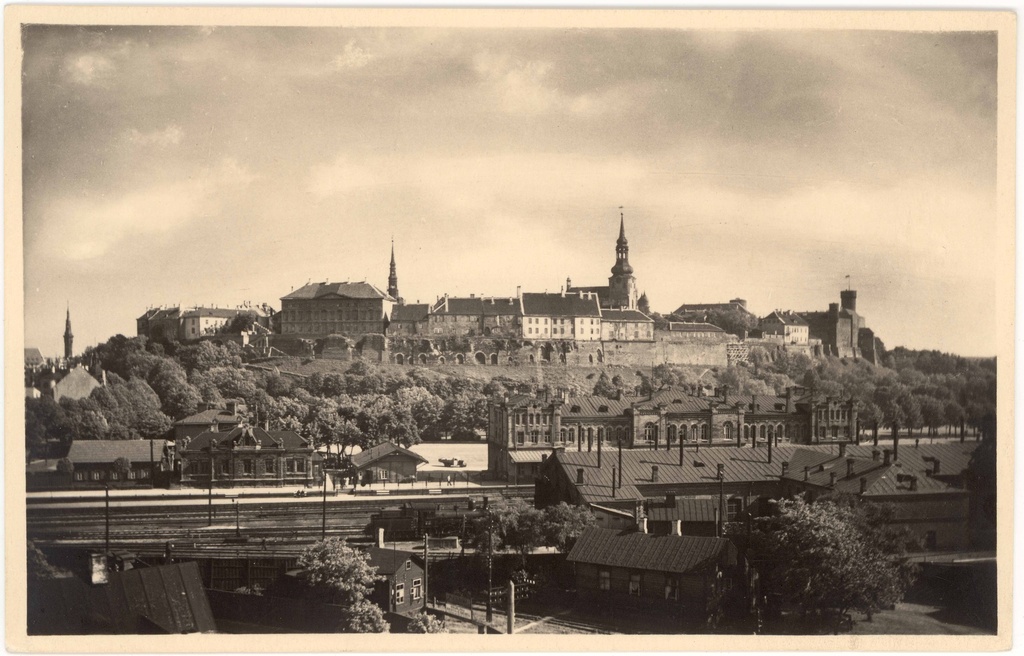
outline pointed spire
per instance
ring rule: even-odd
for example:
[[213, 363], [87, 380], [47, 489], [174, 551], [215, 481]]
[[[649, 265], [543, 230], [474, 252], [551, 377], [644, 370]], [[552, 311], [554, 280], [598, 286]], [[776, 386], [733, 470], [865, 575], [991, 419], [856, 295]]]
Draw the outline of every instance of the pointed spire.
[[618, 239], [618, 242], [622, 243], [626, 243], [626, 240], [624, 228], [624, 218], [623, 207], [619, 205], [620, 213], [620, 231]]
[[393, 272], [396, 265], [395, 259], [394, 248], [394, 240], [392, 236], [391, 241], [391, 256], [390, 265]]

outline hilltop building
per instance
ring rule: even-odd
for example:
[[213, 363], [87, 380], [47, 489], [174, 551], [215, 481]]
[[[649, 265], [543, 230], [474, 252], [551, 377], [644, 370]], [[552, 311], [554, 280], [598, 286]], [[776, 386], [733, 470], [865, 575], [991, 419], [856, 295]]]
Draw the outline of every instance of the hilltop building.
[[628, 259], [629, 252], [628, 241], [625, 235], [624, 220], [624, 215], [620, 212], [620, 230], [616, 245], [616, 260], [611, 270], [608, 286], [576, 287], [572, 286], [571, 278], [566, 279], [566, 293], [572, 293], [579, 292], [596, 294], [601, 308], [637, 310], [639, 303], [636, 279], [634, 275], [634, 270]]
[[178, 306], [170, 307], [150, 308], [144, 314], [137, 318], [137, 335], [147, 337], [150, 341], [163, 342], [171, 340], [182, 342], [191, 342], [215, 335], [237, 316], [244, 314], [254, 315], [256, 324], [266, 331], [270, 330], [274, 319], [275, 311], [268, 304], [256, 305], [245, 303], [235, 308], [205, 307], [199, 306], [182, 309]]
[[877, 362], [878, 350], [874, 334], [866, 325], [866, 319], [857, 312], [857, 290], [848, 289], [840, 291], [841, 303], [830, 303], [827, 311], [798, 312], [808, 325], [808, 338], [820, 340], [825, 355], [844, 357], [863, 358], [873, 363]]
[[389, 323], [393, 307], [398, 300], [368, 282], [346, 282], [330, 283], [325, 281], [307, 284], [282, 297], [281, 324], [282, 334], [305, 337], [324, 337], [331, 334], [346, 335], [383, 334]]
[[809, 341], [809, 326], [807, 321], [796, 312], [777, 310], [761, 320], [760, 324], [763, 336], [774, 336], [781, 339], [784, 344], [799, 345], [807, 345]]

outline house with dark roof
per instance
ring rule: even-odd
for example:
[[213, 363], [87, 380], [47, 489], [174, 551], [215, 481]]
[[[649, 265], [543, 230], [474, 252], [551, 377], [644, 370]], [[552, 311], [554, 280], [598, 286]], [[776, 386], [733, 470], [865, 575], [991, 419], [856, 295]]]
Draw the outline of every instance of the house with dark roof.
[[[161, 439], [139, 439], [137, 440], [77, 440], [72, 443], [67, 455], [74, 467], [72, 477], [75, 487], [81, 487], [110, 484], [118, 486], [151, 485], [154, 474], [162, 466], [165, 441]], [[119, 458], [125, 458], [130, 464], [129, 470], [120, 471], [114, 464]]]
[[388, 334], [394, 336], [402, 336], [425, 335], [429, 334], [428, 326], [431, 308], [430, 304], [399, 304], [394, 306], [387, 330]]
[[713, 311], [739, 311], [748, 315], [754, 316], [747, 308], [747, 300], [740, 298], [734, 298], [727, 302], [721, 303], [700, 303], [682, 304], [672, 313], [681, 316], [689, 314], [706, 314]]
[[626, 530], [590, 527], [580, 535], [567, 557], [573, 568], [577, 593], [581, 603], [599, 606], [607, 610], [637, 610], [658, 614], [674, 620], [676, 628], [703, 628], [714, 624], [738, 574], [736, 549], [728, 539], [677, 535], [653, 535], [647, 532], [645, 520], [641, 520], [637, 528]]
[[[581, 292], [567, 294], [564, 290], [559, 293], [523, 293], [522, 298], [523, 318], [521, 336], [528, 340], [556, 340], [601, 341], [601, 310], [597, 295]], [[541, 356], [550, 360], [550, 353]]]
[[89, 397], [94, 390], [102, 386], [101, 382], [94, 377], [82, 366], [77, 366], [69, 371], [62, 378], [51, 383], [48, 389], [54, 400], [59, 402], [61, 398], [68, 398], [77, 400]]
[[332, 334], [347, 335], [384, 334], [389, 323], [392, 309], [398, 300], [368, 282], [308, 283], [282, 297], [281, 322], [282, 334], [300, 337], [322, 338]]
[[536, 478], [535, 501], [539, 508], [561, 502], [633, 513], [639, 518], [644, 511], [651, 522], [668, 522], [669, 532], [688, 533], [685, 522], [707, 522], [709, 506], [726, 522], [745, 512], [763, 513], [769, 500], [802, 495], [810, 501], [827, 494], [848, 494], [868, 503], [891, 503], [895, 513], [892, 522], [910, 530], [926, 548], [960, 550], [968, 544], [969, 492], [962, 487], [962, 475], [977, 443], [943, 443], [902, 447], [894, 454], [871, 446], [840, 443], [835, 445], [778, 446], [773, 448], [724, 446], [665, 450], [607, 450], [601, 453], [555, 448], [543, 463]]
[[224, 432], [232, 430], [241, 424], [243, 418], [242, 414], [246, 411], [245, 403], [238, 400], [231, 399], [224, 402], [222, 407], [211, 404], [202, 405], [197, 413], [178, 420], [173, 423], [173, 434], [175, 442], [180, 446], [183, 439], [195, 437], [205, 432]]
[[415, 553], [384, 547], [376, 546], [365, 549], [369, 564], [377, 569], [377, 574], [384, 579], [376, 583], [369, 599], [387, 612], [396, 613], [403, 615], [413, 615], [423, 611], [426, 605], [426, 592], [423, 559]]
[[359, 481], [365, 484], [380, 482], [388, 482], [392, 483], [407, 482], [416, 478], [417, 468], [422, 464], [428, 464], [427, 460], [415, 452], [390, 442], [384, 442], [357, 453], [351, 459], [353, 468]]
[[25, 359], [25, 366], [26, 368], [34, 371], [40, 369], [45, 364], [45, 360], [38, 348], [32, 347], [28, 347], [24, 349]]
[[226, 432], [205, 432], [193, 438], [186, 438], [180, 451], [182, 484], [206, 487], [309, 485], [319, 480], [321, 463], [310, 442], [292, 431], [269, 431], [255, 426], [243, 425]]
[[27, 617], [29, 635], [109, 635], [207, 633], [216, 632], [216, 626], [197, 563], [185, 562], [154, 567], [136, 568], [108, 573], [106, 583], [90, 584], [75, 576], [45, 580], [30, 580], [28, 584]]
[[508, 337], [515, 337], [519, 335], [523, 313], [522, 300], [518, 297], [478, 297], [474, 295], [467, 297], [451, 297], [446, 294], [435, 302], [430, 311], [428, 332], [432, 336], [455, 337], [459, 336]]

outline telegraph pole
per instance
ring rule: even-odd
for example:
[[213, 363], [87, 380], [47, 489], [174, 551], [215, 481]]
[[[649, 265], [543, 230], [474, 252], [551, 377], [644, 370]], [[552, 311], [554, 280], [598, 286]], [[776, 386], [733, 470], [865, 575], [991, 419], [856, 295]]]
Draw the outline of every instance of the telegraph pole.
[[214, 463], [212, 447], [210, 449], [210, 473], [208, 489], [208, 526], [212, 526], [213, 509], [212, 504], [212, 493], [214, 473]]
[[724, 510], [724, 478], [725, 464], [718, 464], [717, 475], [720, 485], [718, 521], [718, 537], [722, 537], [723, 535], [725, 508]]
[[322, 515], [322, 540], [326, 540], [326, 521], [327, 499], [327, 473], [325, 469], [323, 472], [323, 492]]
[[493, 526], [492, 515], [488, 512], [488, 554], [487, 558], [488, 572], [488, 585], [486, 601], [486, 620], [488, 624], [492, 622], [493, 618], [493, 605], [491, 592], [492, 590], [492, 571], [493, 551], [492, 547], [493, 533]]

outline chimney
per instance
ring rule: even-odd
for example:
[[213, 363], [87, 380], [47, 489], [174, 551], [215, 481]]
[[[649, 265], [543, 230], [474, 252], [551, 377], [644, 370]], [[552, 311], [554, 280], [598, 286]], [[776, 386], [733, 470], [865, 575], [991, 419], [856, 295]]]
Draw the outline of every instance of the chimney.
[[842, 458], [846, 456], [846, 447], [847, 447], [846, 443], [840, 443], [839, 446], [839, 457]]
[[876, 449], [872, 450], [872, 460], [874, 461], [878, 461], [881, 455], [880, 451]]
[[887, 465], [891, 464], [892, 450], [888, 449], [883, 450], [884, 456], [883, 465]]
[[809, 479], [809, 466], [805, 466], [804, 469], [804, 481], [810, 480]]
[[648, 533], [647, 518], [645, 517], [640, 517], [637, 522], [637, 527], [639, 532], [646, 534]]
[[864, 494], [867, 490], [868, 484], [867, 486], [867, 481], [866, 477], [861, 477], [860, 480], [860, 494]]
[[723, 385], [721, 389], [723, 401], [723, 405], [728, 405], [728, 399], [729, 385]]
[[657, 483], [658, 481], [658, 466], [654, 465], [651, 470], [651, 479], [653, 483]]
[[377, 548], [385, 548], [385, 529], [382, 527], [378, 527], [377, 532]]
[[846, 475], [848, 478], [853, 476], [854, 470], [854, 465], [855, 461], [853, 458], [849, 458], [846, 460], [847, 468], [847, 473]]
[[576, 473], [576, 485], [580, 485], [584, 484], [584, 468], [577, 468]]
[[789, 466], [789, 462], [787, 461], [783, 461], [781, 465], [781, 475], [782, 477], [786, 477], [788, 473]]
[[938, 475], [942, 472], [940, 466], [941, 465], [940, 460], [936, 458], [933, 463], [932, 474], [933, 476]]
[[835, 487], [837, 477], [836, 472], [832, 471], [834, 472], [830, 472], [830, 484], [829, 482], [830, 487]]
[[517, 292], [516, 297], [518, 298], [522, 298], [521, 286], [517, 286]]
[[671, 526], [671, 535], [676, 536], [681, 536], [681, 520], [677, 519], [672, 521]]

